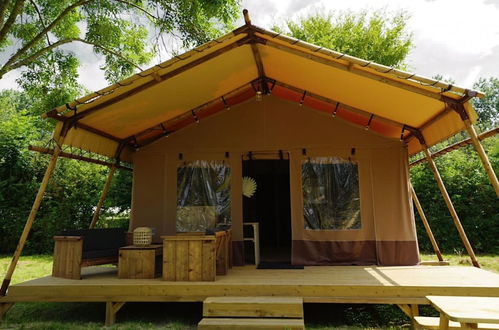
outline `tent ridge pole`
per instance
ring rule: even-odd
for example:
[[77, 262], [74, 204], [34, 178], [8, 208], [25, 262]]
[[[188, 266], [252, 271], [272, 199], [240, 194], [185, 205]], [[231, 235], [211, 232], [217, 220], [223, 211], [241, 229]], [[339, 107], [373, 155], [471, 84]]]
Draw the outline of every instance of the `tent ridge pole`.
[[424, 154], [437, 182], [439, 188], [456, 227], [463, 243], [469, 255], [474, 266], [480, 268], [480, 265], [477, 260], [475, 254], [462, 225], [455, 209], [441, 177], [437, 167], [427, 146], [424, 142], [420, 140], [423, 150]]
[[0, 296], [5, 296], [17, 264], [24, 247], [26, 241], [30, 232], [40, 206], [49, 181], [55, 169], [65, 135], [63, 134], [67, 132], [66, 125], [63, 125], [61, 131], [57, 133], [54, 139], [56, 141], [54, 151], [51, 159], [48, 165], [33, 204], [29, 215], [15, 251], [12, 259], [1, 286], [0, 291]]
[[430, 226], [425, 214], [418, 198], [414, 189], [414, 188], [410, 182], [409, 185], [414, 204], [415, 204], [426, 231], [429, 238], [432, 246], [439, 261], [443, 261], [443, 259], [442, 255], [435, 238], [433, 234]]

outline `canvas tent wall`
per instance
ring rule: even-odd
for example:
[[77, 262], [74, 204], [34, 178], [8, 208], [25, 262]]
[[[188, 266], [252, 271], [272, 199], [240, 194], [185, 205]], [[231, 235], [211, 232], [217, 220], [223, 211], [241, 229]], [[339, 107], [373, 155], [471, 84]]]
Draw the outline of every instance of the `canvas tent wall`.
[[[242, 157], [250, 151], [274, 151], [283, 150], [289, 153], [290, 169], [292, 232], [292, 260], [294, 264], [316, 265], [335, 264], [362, 264], [407, 265], [416, 264], [419, 260], [412, 208], [408, 185], [408, 155], [406, 145], [398, 139], [384, 137], [372, 131], [356, 127], [343, 120], [274, 96], [269, 96], [260, 101], [252, 98], [238, 105], [158, 141], [133, 154], [134, 176], [131, 228], [142, 226], [155, 227], [158, 235], [174, 234], [176, 230], [177, 208], [177, 168], [187, 161], [202, 160], [225, 160], [231, 169], [231, 213], [235, 255], [242, 256]], [[361, 225], [358, 229], [338, 230], [317, 230], [305, 229], [303, 210], [302, 175], [302, 163], [317, 157], [338, 157], [358, 163], [359, 176]]]

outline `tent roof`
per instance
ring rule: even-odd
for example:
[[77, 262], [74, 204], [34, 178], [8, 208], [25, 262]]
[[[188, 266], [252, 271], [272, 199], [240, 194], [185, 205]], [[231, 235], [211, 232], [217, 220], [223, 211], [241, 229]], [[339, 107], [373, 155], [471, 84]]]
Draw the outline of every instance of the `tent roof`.
[[[253, 97], [257, 93], [270, 94], [305, 104], [319, 111], [327, 112], [391, 138], [397, 139], [404, 137], [412, 155], [422, 149], [416, 136], [422, 135], [428, 147], [464, 129], [462, 116], [468, 116], [473, 123], [477, 117], [470, 103], [470, 98], [484, 94], [346, 55], [254, 26], [247, 19], [247, 24], [226, 35], [96, 92], [47, 112], [44, 116], [60, 120], [57, 129], [68, 132], [63, 144], [113, 158], [123, 150], [121, 160], [129, 160], [132, 149], [125, 146], [142, 146], [215, 113]], [[452, 109], [462, 109], [461, 115]]]

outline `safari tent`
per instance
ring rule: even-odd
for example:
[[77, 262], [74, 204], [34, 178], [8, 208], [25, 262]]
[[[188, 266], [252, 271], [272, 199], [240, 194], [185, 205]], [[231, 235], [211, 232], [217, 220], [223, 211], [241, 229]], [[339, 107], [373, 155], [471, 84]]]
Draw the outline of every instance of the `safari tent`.
[[[467, 129], [498, 194], [499, 184], [473, 127], [478, 117], [470, 102], [473, 97], [483, 97], [481, 93], [367, 61], [317, 46], [252, 25], [246, 12], [246, 24], [230, 33], [113, 85], [47, 112], [44, 117], [57, 120], [52, 150], [39, 150], [53, 155], [2, 289], [5, 293], [58, 157], [77, 158], [110, 166], [110, 173], [91, 226], [95, 224], [115, 170], [134, 170], [130, 232], [139, 227], [154, 228], [153, 242], [161, 244], [162, 237], [171, 237], [186, 232], [204, 232], [224, 228], [231, 228], [231, 261], [235, 267], [248, 263], [245, 242], [245, 222], [259, 223], [262, 258], [283, 260], [312, 272], [308, 279], [314, 282], [313, 266], [337, 266], [334, 272], [365, 268], [337, 268], [343, 265], [372, 266], [378, 271], [385, 266], [416, 266], [412, 270], [424, 269], [426, 280], [432, 272], [447, 272], [430, 283], [425, 283], [427, 291], [402, 293], [403, 288], [418, 284], [401, 284], [408, 273], [387, 284], [375, 276], [370, 279], [382, 287], [394, 285], [402, 292], [360, 291], [345, 301], [380, 301], [379, 294], [388, 302], [406, 304], [423, 303], [424, 295], [455, 286], [460, 293], [486, 295], [485, 291], [470, 291], [479, 276], [491, 294], [499, 292], [496, 279], [486, 272], [463, 276], [453, 268], [417, 266], [420, 262], [412, 202], [415, 195], [409, 179], [409, 156], [423, 152], [432, 169], [459, 232], [475, 266], [479, 266], [428, 148], [463, 130]], [[102, 292], [82, 301], [108, 301], [111, 318], [120, 307], [112, 302], [136, 301], [201, 300], [208, 295], [232, 295], [229, 276], [247, 269], [234, 267], [219, 284], [228, 286], [213, 292], [207, 289], [195, 295], [192, 284], [181, 293], [152, 293], [144, 289], [120, 298], [104, 293], [106, 280], [102, 279], [94, 283]], [[317, 302], [339, 302], [353, 294], [342, 290], [321, 293], [317, 290], [296, 293]], [[13, 286], [3, 301], [38, 301], [50, 293], [38, 282], [39, 293], [28, 297], [22, 286]], [[244, 185], [256, 181], [256, 191], [252, 197], [243, 196]], [[76, 292], [69, 289], [59, 298], [64, 301], [77, 299]], [[361, 290], [362, 280], [355, 280], [347, 285]], [[70, 288], [75, 283], [60, 281], [52, 284]], [[261, 289], [262, 295], [290, 295]], [[338, 285], [331, 276], [320, 285]], [[79, 156], [71, 150], [85, 150], [86, 156]], [[428, 227], [430, 237], [438, 254], [438, 247]], [[133, 282], [120, 282], [123, 287], [133, 287]], [[246, 295], [256, 288], [248, 284]], [[242, 288], [249, 282], [238, 282]]]

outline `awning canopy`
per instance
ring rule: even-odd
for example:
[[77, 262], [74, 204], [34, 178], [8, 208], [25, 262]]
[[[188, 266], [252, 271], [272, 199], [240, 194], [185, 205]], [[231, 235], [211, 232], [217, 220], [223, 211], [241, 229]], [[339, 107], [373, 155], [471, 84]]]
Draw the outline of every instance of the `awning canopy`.
[[57, 130], [66, 132], [65, 145], [114, 158], [121, 152], [121, 159], [127, 161], [134, 149], [148, 144], [164, 136], [253, 97], [270, 94], [305, 104], [314, 109], [325, 112], [394, 139], [405, 138], [411, 155], [421, 150], [421, 137], [429, 147], [464, 129], [463, 118], [476, 122], [477, 116], [470, 103], [471, 98], [483, 94], [339, 53], [251, 25], [247, 24], [226, 35], [92, 94], [47, 112], [45, 116], [59, 120]]

